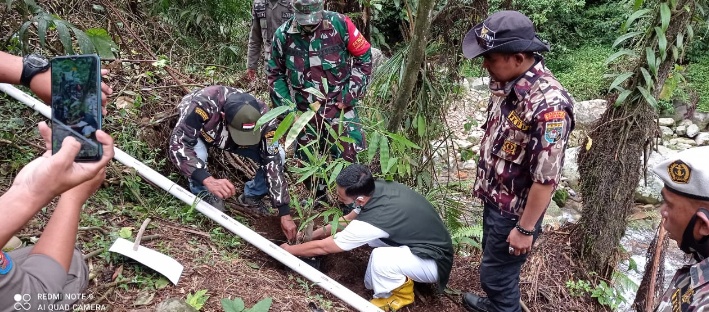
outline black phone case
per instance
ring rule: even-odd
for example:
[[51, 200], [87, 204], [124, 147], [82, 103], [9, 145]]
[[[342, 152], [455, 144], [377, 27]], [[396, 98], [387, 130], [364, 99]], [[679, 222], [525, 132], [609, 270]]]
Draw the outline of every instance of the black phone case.
[[[99, 161], [102, 156], [102, 145], [95, 138], [95, 131], [102, 129], [101, 85], [100, 58], [95, 54], [79, 55], [59, 56], [51, 59], [52, 71], [52, 98], [51, 102], [52, 108], [52, 155], [59, 151], [62, 139], [70, 135], [82, 143], [81, 151], [77, 154], [75, 161], [82, 162]], [[77, 81], [73, 78], [66, 79], [80, 70], [70, 72], [64, 71], [61, 67], [72, 66], [78, 68], [75, 62], [82, 59], [90, 59], [96, 69], [92, 77], [90, 73], [86, 81]], [[77, 113], [66, 106], [78, 106], [82, 112]], [[73, 63], [60, 63], [67, 60]], [[81, 91], [87, 87], [89, 91]], [[77, 75], [85, 74], [84, 71]], [[55, 81], [58, 76], [59, 80]], [[92, 86], [88, 84], [96, 84]]]

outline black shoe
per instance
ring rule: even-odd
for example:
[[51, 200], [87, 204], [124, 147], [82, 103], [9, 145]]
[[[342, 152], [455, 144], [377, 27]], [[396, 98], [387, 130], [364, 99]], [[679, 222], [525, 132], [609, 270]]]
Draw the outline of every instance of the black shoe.
[[200, 197], [203, 201], [204, 201], [208, 203], [215, 208], [222, 212], [226, 211], [225, 210], [225, 205], [223, 200], [215, 195], [209, 192], [202, 192], [196, 196]]
[[489, 312], [491, 304], [490, 300], [486, 297], [481, 297], [477, 295], [470, 293], [464, 293], [462, 299], [463, 305], [467, 311], [476, 312]]
[[268, 214], [269, 210], [266, 207], [261, 200], [264, 196], [247, 196], [242, 194], [237, 198], [237, 202], [244, 207], [251, 208], [255, 210], [261, 214]]

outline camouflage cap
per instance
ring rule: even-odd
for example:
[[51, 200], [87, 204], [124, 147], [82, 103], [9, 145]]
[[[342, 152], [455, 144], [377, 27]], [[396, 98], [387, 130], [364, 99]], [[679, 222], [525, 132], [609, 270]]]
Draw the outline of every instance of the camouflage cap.
[[317, 25], [322, 21], [323, 17], [323, 0], [293, 0], [294, 15], [296, 22], [300, 25]]
[[707, 188], [709, 184], [709, 164], [706, 160], [707, 155], [709, 155], [709, 146], [691, 148], [673, 155], [653, 168], [653, 172], [662, 180], [666, 189], [682, 196], [689, 198], [707, 201], [709, 198], [709, 192]]

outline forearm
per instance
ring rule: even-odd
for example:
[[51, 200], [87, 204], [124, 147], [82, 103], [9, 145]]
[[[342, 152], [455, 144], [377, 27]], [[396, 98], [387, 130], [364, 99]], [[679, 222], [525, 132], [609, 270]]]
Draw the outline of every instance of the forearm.
[[333, 237], [329, 237], [321, 240], [316, 240], [301, 244], [289, 246], [287, 250], [290, 253], [296, 256], [305, 257], [310, 257], [324, 255], [338, 252], [342, 251], [334, 242]]
[[[312, 239], [321, 239], [329, 236], [333, 234], [332, 229], [332, 224], [328, 224], [323, 227], [319, 228], [312, 233]], [[353, 211], [348, 214], [340, 218], [338, 224], [339, 225], [335, 233], [342, 231], [350, 222], [356, 218], [358, 214]]]
[[5, 53], [6, 52], [0, 52], [0, 83], [20, 84], [20, 78], [22, 71], [22, 58], [20, 57]]
[[68, 271], [69, 269], [76, 241], [81, 209], [85, 201], [80, 198], [73, 197], [69, 195], [62, 195], [60, 198], [56, 208], [45, 228], [40, 239], [32, 250], [31, 254], [43, 254], [55, 260]]
[[519, 221], [520, 226], [524, 229], [529, 230], [533, 229], [539, 219], [545, 211], [551, 199], [552, 193], [554, 189], [554, 184], [543, 184], [534, 182], [531, 187], [528, 196], [526, 205], [523, 213]]
[[4, 216], [0, 220], [0, 245], [4, 245], [8, 242], [12, 235], [18, 231], [43, 207], [54, 197], [52, 196], [37, 194], [32, 194], [28, 191], [16, 186], [13, 186], [0, 197], [0, 215]]

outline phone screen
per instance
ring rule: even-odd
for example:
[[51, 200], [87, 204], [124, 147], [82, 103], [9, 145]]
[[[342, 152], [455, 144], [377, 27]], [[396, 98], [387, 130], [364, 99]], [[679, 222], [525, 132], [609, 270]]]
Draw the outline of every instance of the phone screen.
[[56, 57], [51, 60], [52, 116], [52, 154], [58, 152], [64, 139], [68, 136], [74, 136], [81, 144], [81, 149], [76, 158], [77, 161], [98, 161], [102, 155], [101, 144], [96, 141], [96, 131], [101, 129], [101, 88], [100, 61], [97, 55], [76, 55]]

